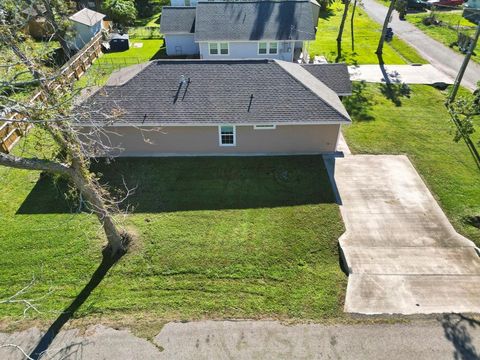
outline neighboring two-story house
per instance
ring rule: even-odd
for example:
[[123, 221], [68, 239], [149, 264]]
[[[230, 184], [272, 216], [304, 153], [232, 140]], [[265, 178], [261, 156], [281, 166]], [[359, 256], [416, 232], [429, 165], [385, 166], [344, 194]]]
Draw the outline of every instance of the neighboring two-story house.
[[161, 30], [165, 37], [167, 55], [173, 56], [184, 55], [197, 55], [202, 59], [258, 59], [262, 58], [290, 61], [296, 60], [307, 53], [308, 42], [315, 39], [316, 28], [319, 11], [319, 5], [315, 0], [253, 1], [212, 2], [181, 0], [173, 0], [171, 6], [163, 7], [161, 22]]

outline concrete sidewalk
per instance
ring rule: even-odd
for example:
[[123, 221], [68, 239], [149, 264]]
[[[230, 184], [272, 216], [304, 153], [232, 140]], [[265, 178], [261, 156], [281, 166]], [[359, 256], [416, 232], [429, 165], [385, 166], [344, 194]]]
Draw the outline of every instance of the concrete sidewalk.
[[[433, 39], [406, 21], [400, 21], [398, 17], [398, 13], [394, 11], [392, 22], [390, 24], [395, 35], [393, 36], [398, 36], [416, 49], [419, 54], [436, 68], [454, 80], [465, 56], [460, 55], [448, 47]], [[387, 7], [374, 0], [362, 0], [363, 6], [368, 15], [374, 20], [383, 25], [384, 20], [387, 12]], [[480, 65], [471, 60], [462, 81], [462, 85], [472, 90], [476, 89], [476, 84], [480, 79]]]
[[374, 83], [396, 83], [419, 84], [453, 84], [453, 80], [449, 77], [429, 64], [424, 65], [385, 65], [383, 68], [379, 65], [363, 65], [349, 66], [350, 79], [353, 81], [364, 81]]
[[[83, 332], [76, 329], [61, 331], [41, 360], [58, 360], [63, 359], [108, 360], [195, 359], [275, 359], [289, 359], [402, 360], [418, 359], [427, 360], [478, 359], [480, 355], [480, 323], [474, 319], [455, 315], [444, 315], [436, 319], [422, 320], [398, 324], [344, 325], [303, 324], [290, 326], [283, 325], [275, 321], [219, 321], [175, 322], [166, 324], [159, 334], [149, 341], [137, 337], [128, 331], [109, 328], [102, 326], [92, 326]], [[28, 354], [38, 342], [42, 334], [38, 329], [33, 328], [26, 331], [9, 334], [0, 334], [0, 360], [24, 360], [25, 358], [20, 349], [13, 347], [1, 347], [5, 344], [16, 344]]]
[[342, 215], [347, 231], [339, 240], [349, 275], [344, 311], [365, 314], [422, 314], [448, 312], [480, 312], [480, 260], [471, 241], [456, 233], [441, 209], [406, 156], [382, 155], [350, 155], [343, 158], [326, 157], [327, 168], [334, 180], [340, 198]]

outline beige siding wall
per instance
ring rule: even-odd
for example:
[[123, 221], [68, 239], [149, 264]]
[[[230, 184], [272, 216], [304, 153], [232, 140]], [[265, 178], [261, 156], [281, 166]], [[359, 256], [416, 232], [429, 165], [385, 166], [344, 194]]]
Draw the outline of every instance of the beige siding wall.
[[[150, 128], [144, 128], [150, 130], [142, 132], [138, 129], [130, 127], [122, 127], [108, 128], [118, 135], [110, 135], [110, 141], [115, 145], [125, 149], [118, 155], [125, 156], [151, 156], [174, 155], [214, 155], [293, 154], [313, 154], [331, 152], [335, 151], [340, 125], [298, 125], [294, 126], [286, 125], [270, 130], [255, 130], [253, 126], [236, 126], [236, 146], [232, 147], [219, 146], [218, 126], [182, 127], [164, 127], [154, 131]], [[148, 138], [148, 142], [143, 140]]]

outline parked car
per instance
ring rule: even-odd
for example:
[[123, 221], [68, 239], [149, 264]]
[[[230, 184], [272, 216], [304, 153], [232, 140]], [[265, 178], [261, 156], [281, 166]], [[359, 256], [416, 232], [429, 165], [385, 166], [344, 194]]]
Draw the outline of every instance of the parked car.
[[463, 5], [464, 1], [465, 0], [429, 0], [428, 2], [431, 6], [448, 7], [455, 7]]
[[412, 10], [423, 10], [429, 7], [430, 5], [428, 1], [424, 0], [408, 0], [407, 3], [407, 9]]

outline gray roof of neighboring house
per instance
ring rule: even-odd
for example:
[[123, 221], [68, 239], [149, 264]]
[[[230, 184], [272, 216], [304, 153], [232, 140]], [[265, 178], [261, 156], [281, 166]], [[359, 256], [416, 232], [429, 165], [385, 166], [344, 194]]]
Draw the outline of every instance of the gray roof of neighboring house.
[[342, 63], [337, 63], [333, 64], [305, 64], [301, 66], [308, 71], [317, 78], [321, 80], [325, 84], [339, 95], [350, 95], [352, 92], [352, 83], [351, 83], [347, 65]]
[[167, 34], [175, 34], [195, 33], [195, 21], [196, 7], [182, 7], [164, 6], [162, 9], [162, 13], [160, 27], [162, 33]]
[[106, 15], [89, 9], [88, 8], [84, 8], [76, 13], [69, 17], [70, 20], [89, 26], [93, 26], [94, 25], [103, 19]]
[[258, 1], [201, 2], [197, 3], [195, 41], [208, 41], [223, 40], [236, 41], [281, 40], [315, 40], [315, 26], [313, 19], [312, 2], [304, 0], [287, 1], [277, 1], [262, 0]]
[[[83, 124], [113, 122], [118, 125], [127, 124], [159, 126], [236, 124], [241, 125], [264, 123], [271, 124], [301, 124], [350, 123], [350, 118], [335, 92], [330, 89], [298, 64], [275, 60], [160, 60], [125, 68], [112, 75], [107, 85], [87, 99], [79, 106], [88, 108], [90, 116], [82, 120]], [[118, 118], [112, 119], [110, 114], [119, 114]]]

